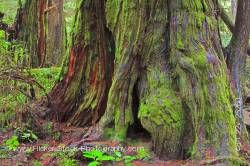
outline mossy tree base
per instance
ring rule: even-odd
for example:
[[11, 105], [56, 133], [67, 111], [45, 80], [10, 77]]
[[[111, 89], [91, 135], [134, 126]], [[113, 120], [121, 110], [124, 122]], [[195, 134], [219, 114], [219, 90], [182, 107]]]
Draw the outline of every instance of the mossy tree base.
[[106, 103], [109, 89], [110, 88], [113, 70], [114, 48], [114, 43], [111, 35], [107, 28], [105, 27], [104, 2], [88, 0], [84, 0], [79, 3], [75, 20], [74, 27], [73, 37], [71, 45], [68, 65], [68, 69], [64, 77], [54, 88], [51, 94], [52, 98], [52, 103], [51, 107], [54, 112], [57, 112], [58, 119], [72, 125], [81, 126], [94, 124], [103, 114], [106, 107]]
[[[219, 156], [237, 156], [235, 119], [231, 105], [232, 95], [227, 74], [226, 65], [219, 38], [217, 26], [216, 5], [213, 0], [167, 0], [159, 0], [139, 1], [121, 0], [94, 1], [82, 0], [80, 4], [76, 19], [68, 70], [63, 79], [54, 89], [52, 96], [54, 100], [52, 108], [59, 113], [60, 120], [65, 121], [78, 126], [87, 125], [89, 121], [98, 122], [96, 130], [103, 135], [106, 128], [112, 127], [115, 132], [115, 139], [122, 140], [126, 139], [128, 129], [139, 117], [141, 125], [151, 134], [154, 152], [163, 159], [179, 159], [185, 157], [190, 157], [196, 159]], [[115, 60], [111, 58], [115, 49]], [[113, 68], [114, 60], [114, 73], [110, 72]]]

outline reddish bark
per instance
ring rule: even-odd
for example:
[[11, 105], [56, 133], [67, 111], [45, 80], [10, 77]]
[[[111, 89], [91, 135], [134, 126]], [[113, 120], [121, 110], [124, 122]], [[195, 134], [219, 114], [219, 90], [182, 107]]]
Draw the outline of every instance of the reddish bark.
[[45, 42], [46, 38], [45, 27], [45, 17], [44, 15], [46, 7], [46, 1], [44, 0], [39, 0], [38, 3], [38, 32], [39, 30], [38, 35], [38, 48], [37, 52], [39, 64], [41, 66], [43, 66], [45, 58], [45, 48], [46, 50]]
[[71, 124], [81, 126], [97, 121], [103, 113], [106, 107], [109, 89], [111, 85], [111, 81], [113, 70], [113, 59], [112, 38], [105, 26], [104, 1], [94, 0], [96, 1], [91, 1], [83, 2], [80, 7], [77, 21], [81, 21], [76, 28], [83, 30], [78, 33], [73, 35], [73, 42], [71, 48], [69, 60], [68, 69], [64, 77], [64, 79], [55, 86], [51, 94], [53, 99], [51, 107], [54, 111], [58, 112], [60, 122], [61, 121], [65, 121]]
[[16, 33], [15, 38], [23, 41], [26, 43], [26, 47], [30, 55], [29, 60], [30, 61], [24, 62], [24, 66], [30, 64], [30, 66], [35, 67], [39, 67], [57, 65], [61, 65], [61, 60], [63, 56], [64, 50], [64, 39], [63, 16], [63, 0], [39, 0], [35, 1], [31, 0], [27, 0], [18, 10], [16, 19], [15, 28]]

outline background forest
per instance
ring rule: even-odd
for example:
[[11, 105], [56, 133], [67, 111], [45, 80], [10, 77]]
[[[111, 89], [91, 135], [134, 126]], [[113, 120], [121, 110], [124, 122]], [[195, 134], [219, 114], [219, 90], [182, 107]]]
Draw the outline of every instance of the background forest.
[[[236, 144], [228, 141], [229, 151], [209, 149], [200, 152], [198, 136], [189, 139], [188, 133], [200, 133], [198, 130], [179, 127], [184, 126], [191, 128], [196, 128], [181, 121], [197, 124], [196, 120], [201, 116], [205, 117], [204, 124], [207, 134], [205, 144], [218, 144], [210, 136], [221, 141], [222, 137], [219, 133], [224, 133], [223, 126], [232, 126], [228, 123], [238, 121], [232, 118], [227, 113], [223, 114], [225, 119], [219, 117], [216, 113], [200, 115], [199, 111], [182, 115], [182, 108], [206, 110], [209, 101], [203, 98], [212, 98], [204, 88], [207, 83], [202, 75], [212, 69], [203, 64], [202, 59], [196, 58], [183, 59], [182, 63], [188, 66], [186, 70], [193, 73], [193, 79], [197, 82], [197, 87], [204, 90], [191, 97], [193, 93], [185, 93], [190, 87], [185, 79], [191, 78], [184, 70], [173, 67], [176, 60], [170, 56], [170, 73], [170, 80], [178, 79], [176, 85], [164, 77], [162, 68], [148, 72], [148, 92], [139, 89], [147, 83], [141, 81], [144, 74], [136, 66], [156, 68], [154, 62], [161, 64], [161, 59], [153, 60], [160, 53], [152, 53], [153, 56], [147, 59], [126, 58], [127, 47], [134, 44], [133, 51], [137, 54], [148, 52], [156, 52], [161, 48], [157, 42], [165, 35], [151, 27], [151, 19], [144, 21], [148, 21], [149, 32], [154, 41], [148, 42], [146, 35], [140, 35], [144, 29], [135, 22], [140, 22], [140, 16], [126, 15], [126, 12], [136, 14], [133, 10], [133, 4], [126, 0], [127, 10], [122, 10], [118, 20], [114, 19], [119, 2], [109, 0], [104, 6], [104, 1], [58, 0], [38, 1], [28, 0], [0, 0], [0, 165], [60, 165], [64, 166], [85, 165], [174, 165], [215, 165], [221, 163], [225, 165], [248, 165], [250, 161], [250, 148], [248, 135], [244, 132], [240, 149], [234, 150], [229, 149]], [[220, 40], [223, 49], [230, 45], [232, 38], [232, 28], [230, 31], [230, 22], [234, 27], [237, 9], [237, 0], [219, 0], [217, 5], [214, 0], [201, 0], [186, 10], [198, 10], [194, 20], [200, 24], [197, 29], [202, 32], [203, 18], [199, 13], [197, 3], [214, 3], [220, 11], [217, 22], [213, 18], [207, 23], [218, 27]], [[244, 129], [250, 131], [250, 55], [246, 61], [244, 73], [240, 73], [244, 103]], [[223, 75], [217, 78], [215, 85], [223, 89], [216, 92], [220, 97], [213, 99], [225, 104], [213, 107], [208, 106], [207, 110], [226, 109], [229, 104], [234, 105], [234, 97], [239, 94], [228, 88], [230, 82]], [[186, 51], [187, 47], [190, 52], [194, 51], [180, 35], [184, 34], [178, 30], [177, 39], [169, 37], [171, 42], [176, 42], [176, 49], [171, 50], [177, 55], [181, 54]], [[78, 149], [72, 147], [89, 148], [96, 146], [105, 147], [124, 147], [131, 150], [123, 151], [119, 149], [110, 151]], [[159, 0], [159, 4], [150, 3], [150, 7], [141, 6], [142, 11], [150, 10], [152, 6], [162, 11], [166, 5], [159, 5], [163, 1]], [[123, 69], [132, 77], [127, 82], [118, 83], [124, 74]], [[147, 121], [148, 116], [157, 117], [151, 121], [156, 122], [156, 128]], [[162, 17], [155, 17], [157, 28], [161, 26]], [[170, 129], [163, 128], [159, 119], [170, 125]], [[131, 104], [131, 114], [122, 116], [121, 110], [130, 111]], [[157, 99], [167, 95], [169, 100], [163, 99], [159, 104]], [[228, 138], [236, 138], [230, 128]], [[84, 44], [88, 45], [86, 51], [79, 46]], [[119, 124], [122, 119], [132, 123]], [[51, 147], [64, 150], [48, 151]], [[89, 59], [80, 58], [84, 54], [89, 55]], [[218, 47], [213, 45], [212, 51], [217, 52]], [[155, 82], [154, 74], [158, 76], [159, 82]], [[147, 48], [150, 44], [155, 44], [155, 48]], [[185, 118], [194, 114], [198, 115], [194, 118]], [[136, 17], [130, 24], [127, 19]], [[38, 150], [33, 147], [41, 147], [47, 150]], [[215, 123], [219, 126], [208, 125], [205, 123]], [[172, 137], [160, 133], [169, 132]], [[237, 126], [232, 125], [233, 130], [237, 131]], [[152, 12], [150, 16], [162, 12]], [[211, 33], [216, 32], [216, 28], [212, 28]], [[152, 115], [149, 110], [157, 110]], [[105, 139], [99, 140], [99, 134]], [[220, 119], [226, 124], [219, 124]], [[132, 26], [140, 28], [132, 30]], [[184, 76], [182, 79], [174, 75]], [[106, 23], [108, 28], [101, 26]], [[108, 56], [115, 54], [113, 59]], [[108, 118], [114, 116], [114, 121]], [[164, 113], [164, 109], [171, 110]], [[171, 116], [170, 120], [164, 116]], [[116, 62], [111, 65], [111, 60]], [[145, 46], [146, 50], [140, 48]], [[73, 65], [75, 70], [71, 71]], [[101, 130], [95, 128], [100, 126]]]

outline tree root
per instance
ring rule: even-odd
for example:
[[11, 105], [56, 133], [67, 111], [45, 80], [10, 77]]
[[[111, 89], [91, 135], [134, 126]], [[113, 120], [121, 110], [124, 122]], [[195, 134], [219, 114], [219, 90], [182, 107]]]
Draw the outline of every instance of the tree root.
[[245, 160], [238, 157], [233, 157], [223, 156], [219, 156], [221, 157], [216, 157], [209, 159], [203, 160], [198, 164], [202, 166], [204, 165], [205, 166], [209, 165], [213, 165], [225, 163], [231, 162], [234, 163], [238, 163], [235, 165], [248, 166], [250, 165], [246, 162], [248, 161], [243, 161]]

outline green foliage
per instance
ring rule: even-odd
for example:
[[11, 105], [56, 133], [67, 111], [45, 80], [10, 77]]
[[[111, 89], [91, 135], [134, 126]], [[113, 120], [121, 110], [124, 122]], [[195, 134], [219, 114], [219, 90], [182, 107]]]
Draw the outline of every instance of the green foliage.
[[151, 151], [150, 153], [149, 149], [145, 148], [142, 148], [138, 150], [136, 156], [137, 159], [144, 160], [150, 160], [151, 158]]
[[124, 156], [125, 164], [127, 166], [132, 166], [131, 162], [137, 158], [134, 156]]
[[5, 13], [4, 19], [3, 21], [9, 24], [13, 23], [13, 22], [15, 18], [18, 5], [18, 0], [0, 0], [0, 11]]
[[84, 157], [91, 160], [91, 162], [87, 165], [90, 166], [97, 166], [102, 165], [104, 161], [114, 162], [117, 161], [124, 161], [126, 166], [131, 166], [132, 161], [135, 160], [147, 160], [151, 158], [151, 154], [150, 154], [149, 150], [144, 149], [140, 149], [137, 153], [136, 155], [123, 155], [123, 153], [119, 151], [113, 151], [113, 152], [109, 154], [106, 152], [94, 149], [95, 150], [88, 151], [84, 151], [83, 154]]
[[76, 162], [78, 162], [74, 159], [75, 155], [76, 151], [77, 153], [77, 149], [73, 148], [68, 149], [64, 149], [65, 147], [65, 145], [64, 144], [60, 144], [57, 148], [62, 150], [57, 150], [59, 151], [53, 153], [52, 155], [57, 158], [59, 159], [59, 166], [76, 166]]
[[[230, 41], [232, 36], [230, 31], [222, 20], [220, 18], [219, 23], [220, 34], [221, 38], [222, 46], [225, 47], [229, 44]], [[228, 0], [219, 0], [219, 3], [222, 4], [223, 8], [224, 6], [224, 9], [231, 18], [232, 18], [231, 5], [230, 1]]]
[[87, 158], [94, 160], [90, 162], [88, 166], [95, 166], [102, 165], [100, 164], [104, 161], [114, 161], [116, 158], [110, 155], [108, 155], [101, 151], [97, 150], [93, 150], [91, 151], [85, 151], [84, 150], [83, 155], [86, 159]]
[[48, 123], [44, 123], [42, 127], [44, 131], [45, 132], [49, 134], [52, 134], [53, 130], [53, 123], [51, 122], [46, 122]]
[[[10, 121], [14, 118], [15, 114], [15, 110], [17, 106], [20, 107], [26, 102], [26, 96], [17, 89], [21, 88], [28, 85], [22, 83], [15, 81], [8, 77], [4, 78], [0, 78], [0, 128], [2, 128], [10, 125]], [[10, 42], [6, 41], [5, 39], [5, 35], [3, 31], [0, 31], [0, 76], [2, 71], [3, 72], [7, 70], [11, 70], [15, 68], [20, 68], [22, 65], [23, 60], [27, 55], [25, 50], [24, 43], [18, 41]], [[0, 6], [4, 5], [6, 3], [0, 3]]]
[[17, 136], [19, 141], [22, 142], [29, 142], [31, 143], [38, 140], [38, 136], [37, 138], [36, 134], [32, 133], [34, 132], [28, 129], [24, 129], [18, 128], [15, 130], [15, 135]]
[[33, 149], [30, 147], [26, 149], [25, 152], [26, 155], [29, 156], [33, 153]]
[[67, 158], [64, 158], [60, 160], [59, 165], [60, 166], [76, 166], [76, 160]]
[[[11, 121], [15, 116], [15, 111], [14, 113], [13, 109], [17, 104], [17, 102], [15, 102], [12, 106], [11, 101], [13, 101], [14, 96], [10, 95], [9, 94], [6, 98], [0, 97], [0, 101], [1, 101], [0, 105], [0, 127], [1, 129], [4, 128], [4, 127], [9, 125]], [[6, 109], [1, 109], [2, 108], [4, 107]], [[11, 100], [8, 99], [13, 99]]]
[[[33, 78], [41, 85], [45, 88], [47, 94], [50, 90], [51, 90], [54, 85], [59, 78], [59, 74], [61, 70], [61, 68], [59, 67], [52, 67], [50, 68], [43, 68], [31, 69], [27, 71], [32, 77]], [[40, 88], [39, 95], [39, 96], [43, 96], [44, 94], [44, 93]], [[39, 90], [38, 88], [37, 90]]]
[[219, 25], [220, 31], [221, 40], [223, 48], [224, 47], [226, 47], [229, 43], [231, 39], [232, 35], [230, 31], [224, 23], [223, 21], [220, 21]]
[[[0, 80], [0, 91], [3, 90], [1, 91], [5, 92], [0, 94], [0, 127], [2, 128], [5, 126], [10, 125], [10, 121], [14, 118], [15, 114], [15, 110], [22, 107], [25, 103], [29, 101], [29, 98], [24, 94], [29, 94], [30, 96], [30, 85], [26, 84], [26, 83], [14, 80]], [[46, 93], [48, 93], [52, 88], [56, 82], [58, 78], [60, 70], [60, 68], [56, 68], [52, 67], [54, 68], [47, 68], [35, 69], [25, 70], [21, 71], [21, 74], [27, 77], [31, 78], [35, 80], [41, 85], [45, 88]], [[36, 98], [38, 99], [45, 95], [45, 92], [41, 89], [34, 85], [33, 87], [35, 91]]]
[[5, 141], [5, 144], [9, 150], [11, 150], [15, 151], [18, 147], [20, 144], [18, 140], [18, 137], [14, 135], [12, 137]]
[[[53, 86], [58, 78], [59, 73], [61, 69], [59, 68], [30, 69], [25, 69], [29, 64], [29, 55], [26, 48], [25, 43], [17, 40], [11, 42], [7, 41], [4, 31], [0, 31], [0, 76], [3, 71], [17, 72], [20, 76], [24, 76], [37, 81], [41, 85], [45, 88], [46, 93], [50, 91]], [[3, 128], [7, 126], [10, 127], [10, 122], [14, 119], [15, 111], [23, 106], [30, 98], [26, 96], [28, 95], [30, 96], [31, 92], [30, 90], [31, 86], [24, 82], [26, 81], [15, 80], [12, 78], [7, 76], [0, 79], [0, 128]], [[0, 0], [0, 11], [5, 13], [3, 21], [10, 25], [14, 23], [15, 18], [18, 5], [18, 0]], [[34, 85], [36, 98], [38, 99], [45, 95], [44, 91]]]
[[61, 137], [61, 133], [58, 131], [54, 131], [53, 124], [52, 122], [47, 122], [43, 124], [42, 128], [45, 134], [46, 132], [47, 136], [49, 136], [53, 138], [53, 139], [58, 141], [58, 139], [59, 141]]
[[41, 162], [37, 160], [36, 159], [33, 163], [33, 166], [42, 166]]
[[70, 37], [70, 33], [72, 30], [72, 26], [74, 19], [75, 12], [76, 6], [76, 0], [65, 0], [64, 3], [64, 9], [65, 17], [66, 25], [67, 39], [71, 38]]

